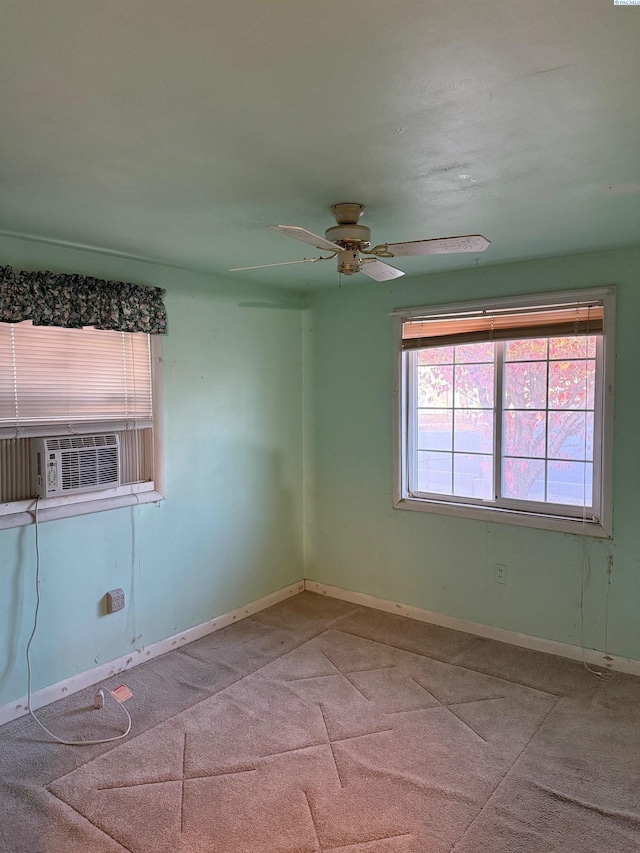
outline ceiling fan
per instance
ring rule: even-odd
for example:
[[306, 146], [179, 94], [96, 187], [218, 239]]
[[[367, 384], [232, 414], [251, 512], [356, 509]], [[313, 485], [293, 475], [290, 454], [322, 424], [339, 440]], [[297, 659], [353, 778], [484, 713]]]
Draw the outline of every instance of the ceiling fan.
[[373, 280], [384, 281], [403, 276], [404, 272], [377, 259], [419, 255], [446, 254], [485, 251], [491, 243], [482, 235], [471, 235], [403, 242], [378, 244], [370, 248], [370, 229], [357, 223], [365, 209], [361, 203], [338, 203], [330, 208], [338, 224], [326, 230], [324, 238], [298, 226], [268, 225], [267, 228], [281, 233], [325, 251], [331, 251], [331, 255], [278, 263], [236, 268], [229, 271], [240, 271], [322, 261], [337, 257], [338, 272], [347, 275], [361, 272]]

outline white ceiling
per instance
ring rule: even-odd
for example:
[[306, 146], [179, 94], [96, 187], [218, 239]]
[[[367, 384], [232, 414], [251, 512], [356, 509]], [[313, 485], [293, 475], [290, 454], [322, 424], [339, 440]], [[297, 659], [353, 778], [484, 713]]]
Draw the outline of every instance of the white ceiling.
[[142, 257], [235, 278], [302, 288], [338, 284], [334, 263], [230, 274], [229, 267], [294, 260], [315, 251], [264, 228], [268, 223], [297, 224], [321, 234], [334, 223], [328, 208], [337, 201], [363, 202], [374, 243], [481, 232], [493, 243], [483, 255], [407, 258], [396, 262], [408, 275], [640, 243], [640, 7], [616, 7], [611, 0], [182, 0], [0, 0], [0, 230]]

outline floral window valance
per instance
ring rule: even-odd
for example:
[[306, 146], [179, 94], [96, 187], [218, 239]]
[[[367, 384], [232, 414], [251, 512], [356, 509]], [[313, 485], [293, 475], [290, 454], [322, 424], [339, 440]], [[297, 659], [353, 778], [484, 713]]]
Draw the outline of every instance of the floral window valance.
[[15, 323], [30, 319], [34, 325], [74, 328], [93, 326], [98, 329], [157, 334], [165, 334], [167, 330], [166, 308], [163, 301], [164, 289], [114, 281], [107, 281], [86, 276], [70, 274], [55, 274], [47, 271], [25, 272], [14, 272], [10, 266], [0, 267], [0, 322]]

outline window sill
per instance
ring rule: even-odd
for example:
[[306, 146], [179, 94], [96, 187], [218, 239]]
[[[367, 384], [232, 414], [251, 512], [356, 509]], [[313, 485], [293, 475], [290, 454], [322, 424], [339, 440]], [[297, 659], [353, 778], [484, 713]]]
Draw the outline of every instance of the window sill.
[[393, 502], [395, 509], [406, 510], [469, 518], [494, 523], [503, 523], [533, 528], [543, 529], [597, 538], [611, 539], [612, 535], [601, 523], [565, 518], [537, 513], [527, 513], [510, 510], [445, 502], [401, 498]]
[[[38, 521], [43, 522], [78, 516], [142, 504], [158, 502], [164, 500], [164, 496], [152, 487], [138, 492], [131, 491], [114, 495], [96, 492], [94, 497], [79, 496], [41, 500], [38, 509]], [[0, 530], [4, 529], [29, 525], [35, 523], [35, 500], [0, 504]]]

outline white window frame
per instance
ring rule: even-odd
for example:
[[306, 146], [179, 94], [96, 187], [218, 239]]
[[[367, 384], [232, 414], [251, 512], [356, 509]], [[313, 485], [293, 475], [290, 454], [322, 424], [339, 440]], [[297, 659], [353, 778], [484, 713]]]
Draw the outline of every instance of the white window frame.
[[[134, 483], [97, 491], [49, 498], [29, 499], [0, 503], [0, 530], [32, 524], [35, 520], [36, 502], [38, 511], [38, 521], [42, 522], [164, 500], [165, 494], [163, 394], [162, 347], [161, 335], [150, 334], [151, 375], [153, 407], [153, 442], [154, 478], [152, 482]], [[94, 423], [76, 426], [73, 434], [90, 433], [114, 430], [107, 422], [100, 424]], [[39, 435], [60, 435], [60, 425], [38, 431]]]
[[[394, 321], [393, 343], [394, 359], [393, 456], [394, 474], [393, 505], [398, 509], [474, 518], [480, 520], [554, 530], [601, 538], [611, 538], [613, 529], [612, 485], [615, 337], [615, 285], [606, 287], [469, 301], [465, 302], [396, 309], [392, 314]], [[409, 413], [410, 385], [412, 373], [406, 363], [416, 355], [402, 349], [402, 325], [405, 321], [444, 314], [467, 313], [475, 311], [545, 306], [601, 299], [604, 306], [604, 322], [601, 351], [596, 360], [596, 369], [601, 363], [603, 372], [596, 376], [594, 429], [596, 433], [594, 444], [600, 443], [600, 460], [594, 459], [594, 495], [599, 486], [600, 512], [596, 519], [563, 515], [563, 506], [519, 501], [510, 507], [504, 498], [500, 507], [476, 499], [445, 496], [417, 497], [409, 491], [410, 447], [416, 440], [409, 432], [413, 428]], [[495, 410], [495, 425], [494, 450], [500, 447], [501, 411]], [[497, 389], [502, 376], [497, 373], [494, 381]], [[495, 464], [499, 464], [500, 453], [495, 453]]]

